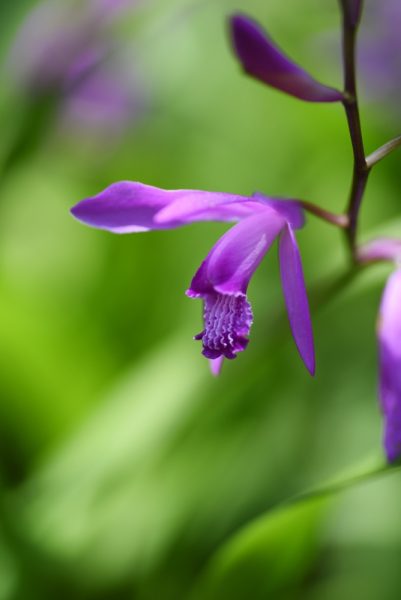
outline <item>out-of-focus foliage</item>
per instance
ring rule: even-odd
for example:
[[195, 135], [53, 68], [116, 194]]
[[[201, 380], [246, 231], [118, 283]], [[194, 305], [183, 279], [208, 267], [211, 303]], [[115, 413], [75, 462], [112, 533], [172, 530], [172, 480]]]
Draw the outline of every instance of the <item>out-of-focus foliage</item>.
[[[351, 167], [349, 142], [341, 106], [317, 106], [295, 101], [244, 77], [232, 57], [226, 35], [226, 17], [234, 8], [253, 13], [286, 51], [316, 77], [333, 86], [341, 86], [340, 62], [321, 53], [321, 33], [338, 31], [339, 17], [336, 0], [293, 0], [250, 3], [230, 0], [145, 0], [112, 27], [128, 76], [133, 67], [147, 103], [118, 139], [95, 139], [84, 131], [60, 129], [53, 117], [38, 129], [9, 72], [9, 52], [18, 29], [34, 3], [24, 0], [0, 5], [2, 67], [0, 165], [0, 600], [94, 599], [143, 600], [279, 598], [395, 600], [401, 596], [401, 579], [398, 561], [401, 549], [400, 480], [398, 472], [351, 486], [325, 503], [315, 498], [277, 510], [280, 502], [345, 472], [344, 477], [381, 460], [381, 419], [376, 397], [375, 317], [388, 268], [376, 266], [358, 276], [349, 287], [335, 291], [332, 285], [343, 273], [347, 258], [339, 232], [311, 218], [299, 237], [312, 304], [317, 353], [317, 378], [308, 378], [290, 338], [274, 259], [262, 264], [250, 290], [255, 316], [250, 345], [244, 355], [225, 365], [220, 379], [213, 379], [192, 336], [200, 330], [201, 305], [183, 294], [194, 272], [225, 226], [200, 224], [179, 230], [128, 236], [114, 236], [82, 227], [69, 216], [68, 209], [79, 200], [122, 178], [170, 188], [194, 188], [306, 198], [336, 212], [346, 203]], [[393, 154], [373, 172], [363, 213], [362, 232], [399, 232], [399, 155]], [[361, 100], [368, 152], [399, 131], [385, 106]], [[23, 144], [17, 160], [7, 160], [17, 138]]]

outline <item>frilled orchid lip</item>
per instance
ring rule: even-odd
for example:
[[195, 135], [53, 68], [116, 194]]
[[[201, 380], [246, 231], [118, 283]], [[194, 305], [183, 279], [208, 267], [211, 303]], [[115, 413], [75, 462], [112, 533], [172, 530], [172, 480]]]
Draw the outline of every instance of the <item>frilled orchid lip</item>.
[[343, 100], [343, 95], [340, 91], [322, 84], [317, 81], [302, 68], [285, 55], [273, 42], [259, 24], [247, 16], [240, 14], [236, 14], [230, 20], [230, 28], [234, 50], [246, 73], [258, 80], [276, 89], [302, 100], [313, 102], [334, 102]]
[[176, 228], [195, 222], [208, 220], [237, 223], [220, 238], [196, 272], [186, 295], [204, 300], [204, 330], [195, 338], [203, 341], [203, 355], [212, 361], [211, 365], [214, 375], [219, 372], [223, 358], [232, 359], [247, 347], [249, 333], [252, 323], [252, 310], [246, 295], [249, 282], [256, 269], [275, 239], [279, 238], [280, 267], [283, 290], [293, 336], [302, 359], [310, 372], [314, 373], [314, 359], [313, 336], [299, 251], [293, 231], [304, 225], [303, 211], [298, 201], [270, 198], [258, 193], [250, 197], [218, 192], [207, 192], [196, 190], [165, 190], [136, 182], [123, 181], [113, 184], [96, 196], [81, 201], [71, 211], [76, 218], [88, 225], [116, 233], [124, 233]]
[[379, 376], [379, 395], [384, 418], [384, 445], [388, 461], [393, 462], [401, 457], [401, 330], [401, 269], [397, 269], [390, 277], [387, 282], [380, 307], [378, 324], [379, 360], [380, 371]]
[[[201, 340], [203, 345], [203, 354], [207, 359], [214, 360], [220, 358], [234, 359], [238, 353], [245, 350], [249, 342], [248, 337], [253, 320], [252, 310], [245, 294], [227, 294], [211, 293], [203, 295], [204, 303], [204, 321], [205, 327], [202, 332], [195, 336], [194, 340]], [[191, 297], [197, 297], [188, 290], [187, 295]]]

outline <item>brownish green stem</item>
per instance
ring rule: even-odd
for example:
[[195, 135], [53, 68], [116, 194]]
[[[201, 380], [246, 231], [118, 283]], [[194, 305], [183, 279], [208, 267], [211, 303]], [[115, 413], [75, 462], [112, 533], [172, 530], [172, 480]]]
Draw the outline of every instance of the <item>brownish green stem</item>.
[[300, 201], [300, 203], [305, 210], [323, 220], [338, 227], [343, 228], [347, 228], [349, 225], [349, 220], [348, 215], [342, 214], [336, 214], [326, 210], [310, 202], [306, 201]]
[[357, 90], [355, 59], [356, 49], [357, 25], [350, 21], [347, 10], [347, 0], [340, 0], [343, 13], [343, 53], [344, 75], [344, 98], [343, 103], [346, 114], [353, 152], [353, 176], [346, 213], [349, 220], [345, 233], [347, 242], [353, 262], [356, 260], [356, 239], [359, 214], [371, 166], [370, 168], [366, 161], [359, 110]]

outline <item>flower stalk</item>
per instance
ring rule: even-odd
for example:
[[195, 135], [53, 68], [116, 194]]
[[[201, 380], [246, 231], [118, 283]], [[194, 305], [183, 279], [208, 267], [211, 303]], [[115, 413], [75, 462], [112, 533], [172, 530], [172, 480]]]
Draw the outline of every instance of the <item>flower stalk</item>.
[[[348, 222], [345, 232], [347, 242], [353, 263], [357, 261], [356, 242], [357, 230], [359, 213], [371, 167], [367, 164], [364, 147], [358, 100], [356, 70], [356, 45], [359, 20], [351, 18], [352, 8], [349, 0], [340, 0], [343, 15], [342, 28], [342, 40], [344, 75], [344, 91], [343, 104], [346, 114], [353, 152], [353, 171], [351, 187], [346, 213], [348, 217]], [[359, 10], [362, 8], [358, 5]]]

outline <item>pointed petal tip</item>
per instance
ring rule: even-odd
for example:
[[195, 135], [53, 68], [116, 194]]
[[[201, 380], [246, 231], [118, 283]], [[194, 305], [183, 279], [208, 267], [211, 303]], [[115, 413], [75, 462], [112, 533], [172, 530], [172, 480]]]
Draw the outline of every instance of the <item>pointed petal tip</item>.
[[303, 358], [303, 360], [306, 367], [308, 371], [312, 377], [315, 377], [316, 373], [316, 366], [314, 356], [313, 358], [313, 362], [311, 363], [306, 362]]
[[234, 51], [246, 73], [256, 79], [278, 90], [304, 101], [315, 102], [335, 102], [343, 100], [343, 95], [341, 91], [323, 84], [316, 80], [300, 66], [289, 58], [271, 39], [258, 22], [243, 14], [238, 13], [231, 16], [229, 21], [231, 38]]
[[302, 266], [301, 258], [294, 233], [288, 223], [281, 235], [279, 243], [279, 257], [282, 285], [291, 331], [299, 353], [306, 367], [313, 377], [315, 373], [315, 355], [313, 331], [308, 300]]
[[209, 359], [209, 364], [210, 370], [213, 376], [216, 377], [220, 376], [224, 360], [223, 356], [218, 357], [220, 358], [214, 359]]

